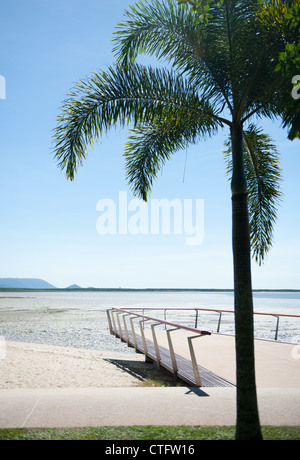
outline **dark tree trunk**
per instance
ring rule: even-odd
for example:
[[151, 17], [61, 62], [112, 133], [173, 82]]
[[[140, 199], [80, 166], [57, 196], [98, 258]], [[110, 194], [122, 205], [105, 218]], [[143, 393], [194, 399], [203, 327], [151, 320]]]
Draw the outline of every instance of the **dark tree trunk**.
[[242, 125], [233, 125], [231, 130], [233, 163], [232, 190], [232, 226], [234, 273], [235, 328], [236, 346], [236, 365], [237, 387], [237, 408], [236, 439], [241, 440], [262, 439], [258, 410], [255, 374], [254, 339], [253, 320], [253, 305], [251, 271], [251, 257], [249, 224], [247, 190], [247, 186], [244, 171]]

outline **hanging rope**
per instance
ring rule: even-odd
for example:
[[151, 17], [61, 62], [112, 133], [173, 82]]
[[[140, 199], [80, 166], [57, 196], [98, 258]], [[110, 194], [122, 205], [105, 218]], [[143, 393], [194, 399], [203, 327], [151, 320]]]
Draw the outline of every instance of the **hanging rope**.
[[185, 163], [184, 167], [183, 178], [182, 182], [184, 183], [185, 181], [186, 168], [187, 162], [187, 158], [188, 148], [186, 147]]

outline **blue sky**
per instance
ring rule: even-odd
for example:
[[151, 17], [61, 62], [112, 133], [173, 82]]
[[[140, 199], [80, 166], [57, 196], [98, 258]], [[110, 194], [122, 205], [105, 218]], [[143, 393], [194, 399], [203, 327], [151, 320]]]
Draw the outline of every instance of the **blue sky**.
[[[90, 151], [86, 161], [73, 182], [67, 181], [64, 173], [58, 169], [52, 153], [53, 144], [52, 137], [60, 107], [74, 83], [100, 69], [104, 69], [114, 61], [112, 35], [116, 25], [122, 19], [124, 10], [134, 2], [123, 0], [1, 0], [0, 34], [1, 40], [0, 73], [6, 80], [6, 99], [0, 99], [0, 153], [1, 157], [0, 178], [0, 277], [31, 277], [42, 278], [61, 288], [76, 283], [84, 287], [138, 287], [233, 288], [231, 241], [231, 196], [222, 153], [227, 130], [185, 151], [177, 152], [165, 167], [154, 185], [151, 199], [188, 200], [204, 200], [204, 239], [201, 245], [186, 246], [186, 235], [168, 235], [98, 234], [96, 226], [100, 213], [96, 208], [99, 200], [110, 199], [118, 205], [119, 191], [127, 191], [128, 202], [134, 199], [126, 181], [123, 153], [128, 131], [117, 128]], [[282, 156], [283, 181], [282, 190], [284, 194], [274, 235], [274, 245], [263, 267], [258, 267], [253, 261], [253, 288], [300, 288], [300, 245], [299, 226], [300, 170], [299, 141], [289, 142], [279, 122], [259, 120], [259, 125], [273, 138]]]

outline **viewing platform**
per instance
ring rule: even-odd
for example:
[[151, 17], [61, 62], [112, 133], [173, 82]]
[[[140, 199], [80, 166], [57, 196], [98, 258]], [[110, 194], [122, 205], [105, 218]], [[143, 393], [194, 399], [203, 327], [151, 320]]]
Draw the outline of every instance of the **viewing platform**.
[[[233, 335], [214, 333], [148, 316], [129, 309], [112, 309], [107, 311], [110, 332], [133, 348], [139, 353], [143, 353], [146, 360], [153, 361], [170, 372], [176, 377], [184, 381], [190, 386], [203, 387], [235, 387], [236, 380], [235, 339]], [[255, 339], [255, 358], [257, 386], [264, 388], [300, 388], [300, 345], [280, 342], [272, 340]]]

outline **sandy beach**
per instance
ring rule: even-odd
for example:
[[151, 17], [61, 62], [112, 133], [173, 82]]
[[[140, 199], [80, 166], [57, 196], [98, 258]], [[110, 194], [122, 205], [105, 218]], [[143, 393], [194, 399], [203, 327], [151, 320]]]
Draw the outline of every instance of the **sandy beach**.
[[[168, 307], [177, 299], [178, 305], [188, 300], [187, 293], [180, 294], [178, 299], [174, 294], [159, 294], [131, 293], [80, 293], [52, 293], [35, 292], [33, 293], [5, 293], [0, 296], [0, 390], [23, 389], [90, 388], [127, 387], [140, 386], [147, 376], [163, 379], [153, 364], [145, 363], [144, 355], [136, 354], [134, 350], [109, 333], [106, 311], [113, 304], [135, 306], [143, 302], [153, 303], [153, 298], [161, 301], [161, 296]], [[208, 359], [208, 349], [199, 355], [199, 363], [219, 375], [222, 363], [215, 359]], [[290, 330], [296, 339], [298, 335], [298, 323], [294, 325], [292, 320]], [[174, 385], [173, 375], [163, 376], [166, 384]], [[189, 294], [191, 305], [196, 301], [195, 294]], [[267, 325], [264, 330], [272, 333], [273, 324]], [[205, 324], [209, 330], [214, 330], [215, 324]], [[223, 334], [227, 325], [224, 318], [222, 325]], [[284, 323], [281, 324], [281, 335], [285, 332]], [[292, 299], [293, 305], [298, 305], [298, 299]], [[232, 375], [223, 377], [232, 380]], [[228, 298], [225, 293], [222, 302]], [[230, 366], [226, 366], [226, 372], [229, 372]], [[168, 313], [168, 320], [173, 317]], [[178, 312], [173, 315], [177, 319]], [[217, 301], [219, 297], [212, 297]]]
[[4, 346], [4, 352], [0, 361], [0, 389], [36, 389], [51, 388], [124, 387], [140, 385], [142, 380], [140, 370], [145, 369], [144, 357], [136, 354], [133, 350], [131, 355], [114, 352], [103, 352], [78, 348], [65, 347], [10, 341], [5, 341]]

